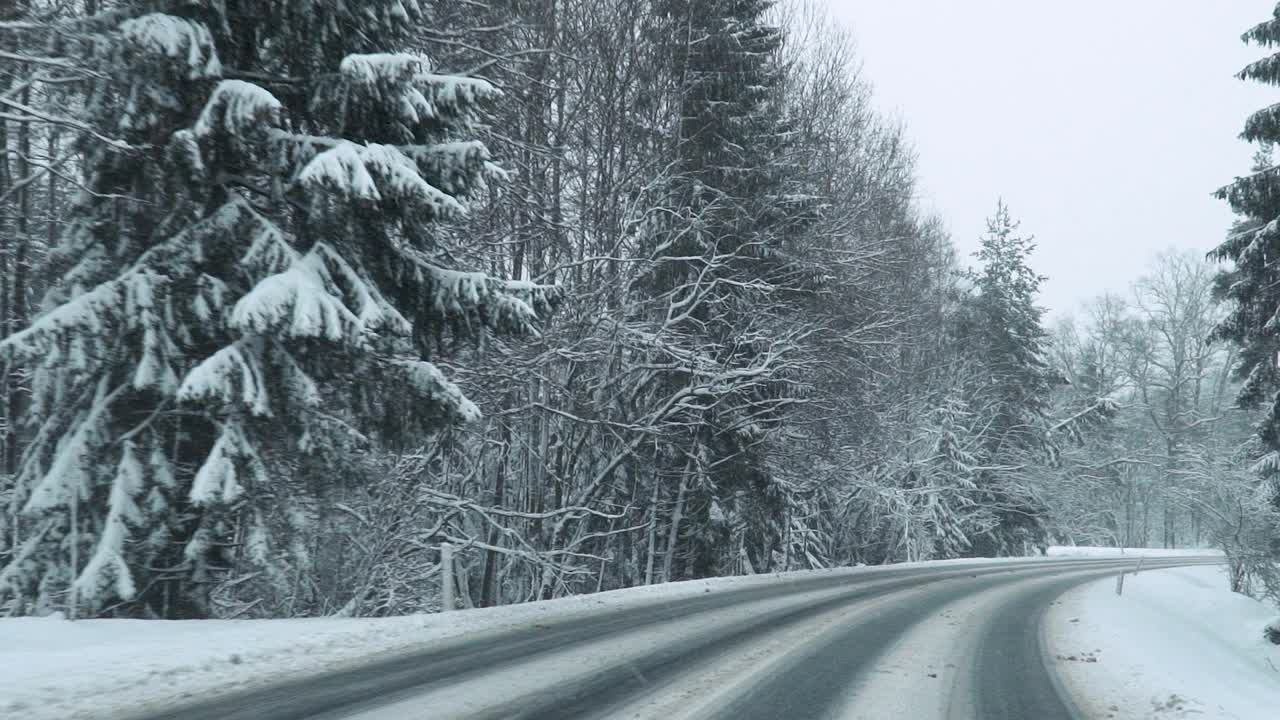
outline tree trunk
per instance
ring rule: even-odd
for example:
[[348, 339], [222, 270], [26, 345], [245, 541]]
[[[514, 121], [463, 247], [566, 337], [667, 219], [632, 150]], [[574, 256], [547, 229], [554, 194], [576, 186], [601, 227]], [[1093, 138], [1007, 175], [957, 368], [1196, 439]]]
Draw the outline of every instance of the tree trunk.
[[679, 530], [687, 491], [688, 477], [692, 469], [692, 461], [686, 464], [684, 472], [682, 472], [675, 505], [673, 511], [666, 549], [663, 562], [663, 582], [671, 582], [671, 571], [674, 555], [678, 544]]
[[[11, 331], [10, 285], [14, 240], [11, 226], [6, 217], [7, 212], [0, 212], [0, 336], [8, 336]], [[5, 363], [0, 370], [0, 413], [0, 471], [12, 478], [9, 468], [9, 429], [17, 418], [10, 405], [8, 392], [9, 380], [14, 371], [11, 363]], [[0, 119], [0, 194], [10, 189], [12, 179], [9, 161], [9, 141], [8, 122]], [[16, 514], [13, 531], [17, 532]], [[16, 534], [13, 547], [17, 547]]]
[[[7, 326], [5, 335], [11, 335], [26, 326], [27, 266], [29, 262], [30, 244], [30, 219], [32, 202], [29, 183], [17, 192], [18, 215], [16, 226], [16, 242], [13, 258], [13, 282]], [[21, 392], [21, 374], [17, 368], [10, 367], [7, 372], [6, 393], [6, 405], [9, 421], [6, 425], [4, 472], [11, 477], [16, 474], [19, 455], [18, 448], [17, 419], [23, 415]], [[32, 171], [29, 159], [31, 155], [31, 134], [30, 123], [19, 124], [17, 142], [18, 146], [17, 167], [19, 178], [26, 179]], [[30, 88], [22, 92], [21, 101], [23, 105], [30, 105]]]
[[656, 547], [656, 535], [660, 481], [657, 471], [653, 476], [653, 490], [650, 508], [650, 514], [647, 532], [647, 553], [645, 579], [644, 584], [649, 585], [653, 584]]
[[[496, 551], [490, 550], [485, 552], [480, 595], [480, 603], [482, 607], [492, 607], [497, 605], [496, 568], [500, 558]], [[498, 459], [493, 497], [493, 504], [500, 507], [505, 503], [506, 480], [508, 469], [511, 436], [509, 427], [503, 423], [502, 435], [503, 439], [502, 455]], [[496, 546], [499, 541], [498, 528], [490, 527], [487, 537], [487, 543], [491, 546]]]

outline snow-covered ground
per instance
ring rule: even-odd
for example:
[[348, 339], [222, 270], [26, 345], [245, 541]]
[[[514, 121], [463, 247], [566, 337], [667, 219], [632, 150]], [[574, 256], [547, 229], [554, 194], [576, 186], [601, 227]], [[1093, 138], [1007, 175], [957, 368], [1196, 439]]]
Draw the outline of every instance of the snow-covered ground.
[[[893, 565], [723, 578], [649, 586], [505, 607], [380, 619], [206, 620], [180, 621], [117, 620], [82, 620], [73, 622], [57, 618], [0, 618], [0, 718], [19, 717], [29, 720], [95, 717], [173, 705], [197, 696], [203, 698], [328, 670], [481, 633], [500, 632], [587, 614], [647, 606], [707, 593], [785, 583], [816, 574], [828, 575], [880, 573], [904, 566]], [[911, 563], [918, 566], [990, 563], [990, 558]], [[1005, 558], [1010, 564], [1035, 560], [1028, 558]]]
[[1085, 717], [1121, 720], [1188, 718], [1213, 718], [1219, 720], [1272, 720], [1280, 716], [1280, 647], [1265, 641], [1262, 630], [1277, 614], [1275, 608], [1229, 591], [1224, 567], [1187, 567], [1125, 575], [1123, 594], [1117, 597], [1114, 577], [1086, 585], [1063, 596], [1047, 614], [1045, 638], [1048, 652], [1069, 693], [1076, 698]]

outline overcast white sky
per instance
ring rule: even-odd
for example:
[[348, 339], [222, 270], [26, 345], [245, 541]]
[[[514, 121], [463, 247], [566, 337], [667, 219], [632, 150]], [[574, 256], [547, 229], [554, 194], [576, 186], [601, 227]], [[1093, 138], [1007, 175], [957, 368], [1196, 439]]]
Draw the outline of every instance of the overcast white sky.
[[1279, 90], [1234, 79], [1234, 72], [1266, 52], [1239, 42], [1241, 32], [1271, 16], [1276, 0], [826, 0], [837, 18], [856, 34], [865, 77], [873, 83], [880, 108], [903, 119], [918, 153], [922, 204], [944, 216], [962, 253], [972, 252], [999, 195], [1040, 244], [1032, 263], [1048, 277], [1041, 301], [1056, 315], [1105, 290], [1125, 290], [1154, 253], [1168, 247], [1208, 250], [1225, 234], [1233, 216], [1210, 192], [1248, 170], [1253, 149], [1236, 138], [1248, 113], [1280, 100]]

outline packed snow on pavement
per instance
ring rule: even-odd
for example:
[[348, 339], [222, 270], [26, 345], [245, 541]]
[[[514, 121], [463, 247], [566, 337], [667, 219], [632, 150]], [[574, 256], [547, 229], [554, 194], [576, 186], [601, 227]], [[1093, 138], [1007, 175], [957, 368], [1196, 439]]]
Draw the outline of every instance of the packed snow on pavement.
[[1217, 720], [1272, 720], [1280, 707], [1280, 647], [1264, 639], [1264, 629], [1278, 614], [1272, 606], [1229, 591], [1225, 567], [1207, 566], [1147, 571], [1125, 575], [1121, 596], [1116, 594], [1116, 578], [1094, 582], [1067, 593], [1051, 608], [1046, 619], [1045, 643], [1049, 660], [1085, 717], [1121, 720], [1167, 720], [1175, 718], [1213, 718]]

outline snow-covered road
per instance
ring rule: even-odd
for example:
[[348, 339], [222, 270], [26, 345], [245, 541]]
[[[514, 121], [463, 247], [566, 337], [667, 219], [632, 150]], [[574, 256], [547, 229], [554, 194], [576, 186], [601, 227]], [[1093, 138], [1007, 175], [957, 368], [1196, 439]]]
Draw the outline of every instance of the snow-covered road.
[[779, 595], [937, 568], [957, 568], [998, 563], [1017, 565], [1035, 560], [1007, 558], [997, 561], [985, 559], [934, 561], [904, 565], [845, 568], [676, 582], [466, 612], [371, 619], [343, 619], [151, 621], [100, 619], [71, 622], [54, 617], [0, 619], [0, 717], [32, 720], [109, 717], [144, 714], [200, 700], [208, 704], [222, 697], [270, 687], [283, 681], [326, 674], [341, 674], [424, 652], [448, 654], [454, 646], [472, 647], [488, 636], [509, 639], [556, 624], [576, 623], [626, 615], [639, 624], [729, 603], [723, 592], [738, 600]]
[[[401, 655], [316, 678], [230, 695], [193, 706], [144, 714], [149, 719], [321, 718], [375, 720], [399, 718], [729, 718], [743, 720], [758, 718], [1071, 718], [1071, 702], [1063, 700], [1043, 659], [1039, 628], [1042, 615], [1056, 597], [1071, 587], [1133, 567], [1133, 559], [1080, 558], [1040, 561], [968, 563], [811, 575], [782, 582], [749, 581], [736, 588], [707, 585], [702, 593], [667, 597], [621, 609], [566, 616], [527, 627], [460, 638], [451, 646]], [[1147, 558], [1147, 567], [1193, 560]]]
[[[1134, 569], [1136, 558], [1125, 556], [943, 562], [678, 583], [506, 608], [383, 620], [141, 622], [28, 620], [0, 622], [0, 665], [11, 672], [0, 673], [0, 717], [43, 718], [249, 719], [550, 718], [886, 718], [1070, 718], [1077, 704], [1087, 717], [1104, 717], [1115, 702], [1135, 702], [1097, 679], [1067, 674], [1043, 644], [1041, 627], [1069, 627], [1071, 633], [1048, 633], [1048, 641], [1095, 642], [1078, 624], [1051, 614], [1068, 607], [1110, 627], [1129, 621], [1107, 609], [1097, 588], [1113, 587], [1117, 572]], [[1198, 562], [1197, 557], [1147, 558], [1145, 568]], [[6, 635], [31, 647], [26, 659], [5, 643]], [[1160, 575], [1143, 571], [1132, 599]], [[129, 639], [117, 634], [123, 627], [143, 633]], [[1165, 572], [1218, 572], [1212, 567]], [[114, 648], [121, 661], [106, 661]]]

